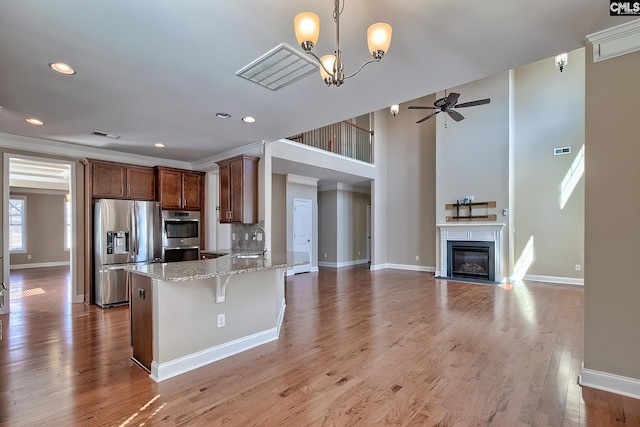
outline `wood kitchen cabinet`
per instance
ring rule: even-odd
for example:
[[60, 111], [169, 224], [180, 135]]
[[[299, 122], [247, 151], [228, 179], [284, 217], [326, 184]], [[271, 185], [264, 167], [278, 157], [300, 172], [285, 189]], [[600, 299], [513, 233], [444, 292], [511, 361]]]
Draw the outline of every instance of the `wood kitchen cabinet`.
[[141, 365], [148, 371], [150, 371], [153, 358], [153, 335], [152, 312], [152, 284], [150, 278], [137, 274], [129, 273], [130, 289], [130, 295], [131, 343], [133, 350], [132, 358]]
[[220, 215], [219, 219], [220, 223], [257, 223], [258, 217], [258, 164], [259, 158], [242, 155], [218, 162], [217, 163], [219, 167], [220, 193]]
[[154, 168], [116, 163], [84, 159], [83, 163], [88, 170], [87, 177], [91, 181], [89, 182], [92, 198], [110, 198], [144, 200], [155, 200], [155, 175]]
[[156, 168], [157, 176], [157, 188], [158, 200], [161, 204], [163, 209], [186, 210], [201, 210], [204, 206], [204, 172], [192, 171], [183, 170], [158, 166]]

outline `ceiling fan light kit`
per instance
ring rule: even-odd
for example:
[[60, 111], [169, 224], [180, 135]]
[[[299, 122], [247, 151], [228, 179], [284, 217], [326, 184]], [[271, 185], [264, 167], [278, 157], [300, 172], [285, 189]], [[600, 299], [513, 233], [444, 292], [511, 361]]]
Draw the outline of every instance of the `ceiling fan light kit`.
[[365, 63], [353, 73], [345, 76], [340, 45], [340, 15], [344, 6], [344, 0], [342, 2], [342, 8], [340, 0], [334, 0], [334, 8], [333, 15], [336, 28], [336, 38], [334, 54], [318, 57], [312, 50], [318, 40], [320, 23], [317, 14], [310, 12], [304, 12], [297, 15], [294, 19], [294, 27], [297, 40], [303, 50], [308, 54], [314, 57], [319, 64], [322, 79], [329, 86], [334, 85], [338, 87], [342, 85], [345, 79], [355, 76], [367, 65], [373, 62], [378, 62], [388, 50], [391, 42], [392, 28], [388, 23], [376, 23], [370, 26], [367, 32], [368, 47], [373, 59]]
[[490, 98], [482, 99], [458, 104], [458, 100], [460, 96], [460, 93], [451, 92], [448, 96], [441, 98], [434, 102], [434, 107], [426, 106], [409, 106], [408, 109], [429, 109], [438, 110], [417, 121], [416, 123], [421, 123], [436, 115], [441, 112], [445, 112], [453, 119], [457, 122], [464, 120], [465, 117], [453, 108], [461, 108], [482, 105], [490, 103]]

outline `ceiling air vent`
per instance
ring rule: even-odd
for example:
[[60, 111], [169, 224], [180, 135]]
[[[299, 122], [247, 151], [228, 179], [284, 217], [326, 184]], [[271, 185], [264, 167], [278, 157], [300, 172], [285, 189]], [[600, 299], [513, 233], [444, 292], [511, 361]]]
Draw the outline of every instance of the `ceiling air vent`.
[[568, 154], [571, 152], [571, 148], [569, 147], [563, 147], [561, 148], [554, 148], [554, 156], [565, 155], [563, 154]]
[[318, 65], [313, 60], [285, 43], [282, 43], [235, 73], [236, 75], [274, 91], [294, 82], [318, 70]]
[[112, 139], [116, 139], [116, 140], [120, 138], [120, 136], [103, 132], [95, 131], [94, 132], [93, 130], [92, 135], [99, 136]]

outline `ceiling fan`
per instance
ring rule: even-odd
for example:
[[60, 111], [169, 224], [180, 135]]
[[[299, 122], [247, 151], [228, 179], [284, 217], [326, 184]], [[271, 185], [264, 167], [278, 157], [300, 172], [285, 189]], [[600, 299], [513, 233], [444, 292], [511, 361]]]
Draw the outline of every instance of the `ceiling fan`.
[[440, 112], [445, 112], [457, 122], [462, 121], [465, 117], [453, 108], [460, 108], [481, 105], [490, 103], [490, 98], [457, 104], [460, 94], [452, 92], [447, 96], [439, 99], [435, 102], [433, 107], [427, 106], [409, 106], [408, 109], [432, 109], [439, 110], [417, 121], [416, 123], [420, 123], [434, 116]]

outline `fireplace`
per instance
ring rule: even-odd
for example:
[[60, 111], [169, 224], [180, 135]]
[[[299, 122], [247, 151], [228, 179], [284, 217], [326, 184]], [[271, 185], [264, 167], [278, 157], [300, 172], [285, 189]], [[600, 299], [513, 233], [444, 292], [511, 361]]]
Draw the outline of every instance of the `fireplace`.
[[[449, 268], [451, 256], [449, 243], [455, 243], [459, 246], [473, 247], [479, 244], [490, 248], [489, 251], [488, 269], [489, 271], [487, 279], [478, 279], [468, 278], [468, 280], [481, 280], [487, 283], [501, 283], [505, 279], [503, 275], [503, 242], [502, 237], [505, 224], [501, 223], [485, 222], [469, 223], [448, 223], [436, 224], [440, 231], [439, 258], [438, 267], [436, 270], [436, 277], [446, 278], [453, 277]], [[476, 270], [477, 268], [473, 266], [465, 266], [465, 270]], [[473, 264], [478, 253], [473, 253], [474, 260]]]
[[495, 244], [491, 241], [459, 241], [449, 240], [447, 243], [448, 262], [447, 263], [447, 277], [472, 279], [493, 282], [495, 281]]

